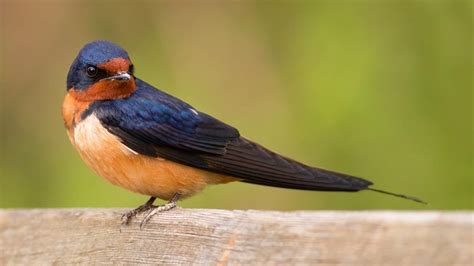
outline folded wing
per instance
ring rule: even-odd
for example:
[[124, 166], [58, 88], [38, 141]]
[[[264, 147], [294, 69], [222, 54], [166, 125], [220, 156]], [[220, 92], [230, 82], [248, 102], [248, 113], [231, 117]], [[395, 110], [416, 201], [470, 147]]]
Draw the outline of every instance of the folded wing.
[[187, 104], [178, 99], [150, 87], [145, 83], [141, 82], [141, 89], [130, 98], [103, 103], [95, 109], [95, 113], [105, 128], [120, 138], [123, 143], [134, 151], [147, 156], [160, 157], [187, 165], [239, 178], [244, 182], [287, 188], [311, 190], [354, 191], [365, 189], [373, 183], [360, 178], [308, 166], [277, 154], [253, 142], [242, 137], [236, 129], [208, 115], [197, 111]]

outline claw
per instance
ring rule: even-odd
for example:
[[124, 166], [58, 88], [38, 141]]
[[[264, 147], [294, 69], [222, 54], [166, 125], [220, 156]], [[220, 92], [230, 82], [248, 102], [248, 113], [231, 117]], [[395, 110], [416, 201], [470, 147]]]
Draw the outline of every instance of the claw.
[[167, 203], [163, 205], [156, 206], [152, 205], [156, 198], [152, 197], [144, 204], [135, 209], [130, 211], [126, 213], [121, 216], [121, 222], [122, 226], [127, 226], [133, 218], [137, 215], [142, 213], [147, 212], [144, 218], [140, 224], [140, 229], [142, 229], [149, 221], [153, 216], [160, 212], [171, 210], [177, 206], [176, 204], [180, 197], [180, 193], [176, 193], [171, 200]]
[[156, 198], [155, 197], [151, 197], [146, 203], [142, 205], [137, 208], [130, 211], [126, 213], [121, 216], [121, 222], [122, 226], [125, 226], [129, 224], [132, 219], [132, 218], [141, 213], [151, 209], [155, 206], [152, 205]]
[[153, 206], [152, 208], [145, 217], [140, 224], [140, 230], [142, 230], [144, 226], [145, 225], [146, 225], [153, 216], [161, 212], [164, 212], [172, 209], [176, 207], [178, 205], [176, 204], [177, 198], [176, 200], [172, 200], [169, 202], [163, 205], [157, 206]]

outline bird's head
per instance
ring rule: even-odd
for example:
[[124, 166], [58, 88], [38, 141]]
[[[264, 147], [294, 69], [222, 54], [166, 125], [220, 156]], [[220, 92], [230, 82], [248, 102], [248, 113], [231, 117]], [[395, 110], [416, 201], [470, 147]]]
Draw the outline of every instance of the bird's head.
[[126, 51], [116, 44], [106, 41], [94, 41], [85, 45], [80, 51], [70, 68], [67, 78], [67, 90], [76, 100], [86, 101], [107, 100], [127, 97], [132, 94], [136, 87], [135, 82], [135, 78], [133, 75], [133, 65]]

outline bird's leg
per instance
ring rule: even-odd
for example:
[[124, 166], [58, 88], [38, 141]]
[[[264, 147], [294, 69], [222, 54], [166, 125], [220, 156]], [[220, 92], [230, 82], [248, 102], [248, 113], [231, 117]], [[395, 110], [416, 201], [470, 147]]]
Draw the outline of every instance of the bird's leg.
[[137, 216], [136, 215], [151, 209], [156, 206], [153, 205], [153, 204], [156, 199], [156, 197], [150, 197], [150, 199], [144, 204], [135, 209], [132, 210], [122, 215], [121, 219], [122, 221], [122, 225], [128, 225], [133, 217]]
[[155, 215], [160, 212], [162, 212], [170, 210], [176, 207], [177, 205], [177, 201], [179, 200], [180, 196], [180, 194], [179, 193], [175, 193], [172, 199], [167, 203], [163, 205], [155, 206], [152, 205], [151, 207], [151, 211], [147, 214], [143, 220], [140, 225], [140, 229], [142, 229], [145, 224]]

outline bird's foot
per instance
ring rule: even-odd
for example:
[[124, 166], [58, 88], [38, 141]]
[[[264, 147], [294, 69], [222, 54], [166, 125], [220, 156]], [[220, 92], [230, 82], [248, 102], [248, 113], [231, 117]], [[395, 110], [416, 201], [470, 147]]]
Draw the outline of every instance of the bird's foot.
[[177, 206], [177, 202], [180, 198], [180, 194], [176, 193], [171, 200], [167, 203], [163, 205], [157, 205], [159, 206], [152, 205], [156, 198], [152, 197], [144, 204], [135, 209], [128, 212], [122, 215], [121, 219], [122, 223], [122, 227], [128, 225], [133, 218], [139, 214], [149, 212], [145, 216], [140, 225], [141, 230], [145, 224], [146, 225], [151, 218], [158, 213], [170, 210]]
[[142, 221], [140, 225], [140, 229], [142, 229], [149, 221], [153, 216], [161, 212], [169, 211], [177, 206], [177, 203], [176, 203], [179, 197], [179, 194], [176, 194], [173, 198], [172, 200], [165, 204], [157, 206], [152, 206], [151, 210], [147, 213], [145, 217]]
[[129, 224], [133, 217], [134, 217], [139, 214], [147, 211], [156, 206], [152, 205], [156, 198], [155, 197], [151, 197], [146, 203], [142, 205], [137, 208], [130, 211], [122, 215], [121, 219], [122, 223], [122, 226], [125, 226]]

